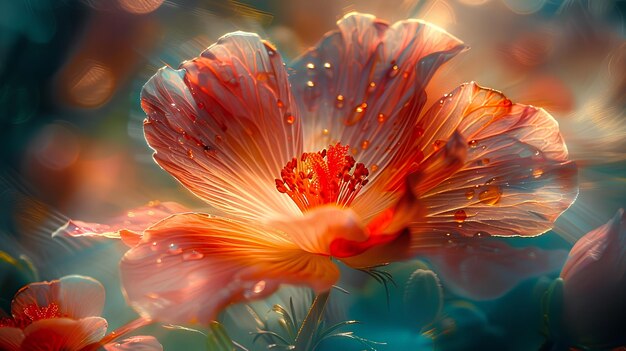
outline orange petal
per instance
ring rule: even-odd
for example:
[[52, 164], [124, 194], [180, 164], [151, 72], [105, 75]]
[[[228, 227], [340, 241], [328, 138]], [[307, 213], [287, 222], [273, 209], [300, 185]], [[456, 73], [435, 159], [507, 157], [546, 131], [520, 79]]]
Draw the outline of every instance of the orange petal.
[[[294, 94], [301, 109], [306, 150], [322, 150], [334, 139], [353, 148], [357, 162], [362, 162], [368, 167], [384, 168], [392, 156], [397, 143], [403, 143], [410, 131], [410, 126], [423, 107], [426, 97], [424, 88], [438, 67], [450, 59], [465, 48], [461, 41], [436, 26], [419, 20], [409, 19], [391, 25], [370, 15], [350, 13], [337, 22], [338, 29], [330, 32], [313, 48], [308, 51], [293, 64], [294, 72], [290, 77]], [[372, 172], [370, 182], [376, 178], [378, 172]]]
[[429, 184], [428, 189], [421, 189], [421, 200], [427, 208], [426, 219], [415, 224], [414, 231], [430, 233], [457, 233], [467, 236], [479, 234], [508, 236], [513, 235], [531, 236], [540, 234], [552, 228], [554, 220], [574, 201], [578, 192], [576, 166], [568, 160], [567, 150], [559, 132], [557, 122], [542, 109], [511, 103], [502, 93], [480, 87], [474, 83], [462, 85], [429, 110], [418, 122], [424, 129], [422, 138], [415, 139], [413, 152], [422, 152], [426, 160], [437, 151], [439, 142], [448, 140], [453, 133], [458, 132], [467, 141], [467, 155], [464, 165], [454, 173], [437, 184]]
[[144, 87], [142, 93], [142, 106], [147, 115], [144, 125], [146, 139], [155, 152], [154, 158], [160, 165], [195, 194], [212, 205], [232, 215], [248, 219], [257, 219], [287, 213], [297, 213], [298, 209], [290, 199], [276, 191], [274, 181], [287, 161], [302, 154], [300, 118], [289, 91], [289, 83], [280, 56], [270, 44], [262, 41], [256, 34], [237, 32], [222, 37], [199, 57], [182, 64], [180, 71], [163, 67]]
[[157, 339], [151, 336], [134, 336], [129, 338], [111, 343], [103, 346], [104, 350], [109, 351], [162, 351], [163, 349], [162, 345], [158, 341]]
[[129, 302], [142, 316], [172, 323], [198, 322], [204, 324], [214, 319], [221, 308], [231, 303], [266, 297], [284, 283], [309, 285], [319, 292], [329, 289], [338, 278], [338, 270], [328, 257], [307, 253], [280, 233], [267, 230], [258, 224], [251, 225], [218, 217], [194, 213], [171, 216], [146, 231], [140, 244], [128, 251], [121, 261], [121, 277], [126, 296]]
[[32, 283], [20, 289], [13, 299], [11, 306], [12, 315], [17, 320], [28, 320], [33, 321], [41, 318], [32, 319], [27, 310], [32, 306], [45, 308], [54, 303], [58, 306], [58, 312], [60, 316], [76, 319], [100, 315], [104, 306], [105, 294], [104, 287], [95, 279], [88, 277], [76, 275], [70, 275], [54, 281]]
[[104, 337], [107, 327], [107, 321], [100, 317], [90, 317], [77, 320], [66, 318], [59, 318], [39, 320], [33, 323], [24, 329], [25, 338], [22, 344], [22, 349], [32, 351], [67, 350], [78, 351], [87, 346], [97, 342]]
[[75, 237], [88, 236], [98, 236], [110, 238], [121, 238], [127, 245], [132, 246], [138, 242], [140, 238], [140, 234], [144, 229], [166, 217], [176, 213], [188, 212], [190, 210], [183, 205], [173, 202], [168, 202], [150, 201], [148, 204], [128, 211], [122, 215], [111, 219], [103, 223], [91, 223], [75, 220], [70, 220], [66, 224], [55, 231], [52, 236], [62, 235]]
[[20, 328], [10, 327], [0, 327], [0, 349], [8, 351], [19, 351], [21, 350], [20, 346], [24, 338], [23, 332]]

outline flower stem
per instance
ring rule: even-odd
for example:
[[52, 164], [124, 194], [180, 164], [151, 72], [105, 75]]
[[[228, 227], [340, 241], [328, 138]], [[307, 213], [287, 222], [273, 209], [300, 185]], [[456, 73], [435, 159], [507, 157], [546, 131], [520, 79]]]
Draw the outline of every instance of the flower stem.
[[311, 350], [315, 340], [314, 340], [317, 328], [322, 320], [325, 308], [329, 297], [330, 291], [326, 291], [317, 295], [314, 300], [305, 318], [302, 323], [295, 340], [294, 351], [307, 351]]

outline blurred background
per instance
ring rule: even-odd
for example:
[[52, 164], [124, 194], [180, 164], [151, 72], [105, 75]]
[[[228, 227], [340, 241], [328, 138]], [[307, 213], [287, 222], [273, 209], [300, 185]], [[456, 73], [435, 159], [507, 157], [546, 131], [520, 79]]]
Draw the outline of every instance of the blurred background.
[[[423, 18], [451, 32], [472, 48], [444, 66], [431, 83], [429, 98], [436, 98], [469, 80], [504, 92], [512, 101], [544, 107], [558, 120], [570, 152], [580, 169], [580, 196], [574, 205], [560, 218], [554, 231], [537, 238], [511, 241], [515, 245], [553, 251], [557, 261], [504, 296], [477, 302], [443, 285], [442, 319], [426, 334], [394, 314], [392, 305], [370, 316], [375, 301], [385, 301], [385, 289], [359, 275], [343, 285], [359, 287], [335, 312], [364, 320], [361, 335], [390, 344], [374, 346], [378, 350], [429, 349], [453, 350], [474, 349], [522, 350], [537, 349], [543, 344], [539, 291], [544, 291], [552, 278], [557, 277], [566, 252], [581, 235], [606, 222], [626, 201], [626, 25], [626, 1], [612, 0], [278, 0], [0, 0], [0, 251], [19, 259], [19, 265], [3, 262], [0, 306], [7, 311], [12, 296], [21, 285], [37, 279], [50, 280], [69, 274], [85, 274], [100, 280], [108, 290], [105, 316], [115, 328], [137, 317], [126, 305], [119, 289], [117, 264], [125, 249], [116, 242], [51, 238], [50, 234], [70, 217], [97, 222], [152, 200], [174, 200], [196, 208], [205, 207], [152, 161], [151, 152], [143, 138], [139, 92], [148, 78], [164, 65], [175, 67], [184, 60], [194, 57], [224, 34], [235, 30], [254, 31], [275, 44], [287, 62], [315, 43], [348, 11], [366, 12], [391, 22], [409, 18]], [[203, 349], [203, 336], [152, 325], [141, 332], [157, 335], [168, 350]], [[390, 267], [402, 284], [413, 270], [429, 268], [419, 261]], [[391, 305], [401, 289], [390, 287]], [[367, 348], [357, 342], [355, 350]]]

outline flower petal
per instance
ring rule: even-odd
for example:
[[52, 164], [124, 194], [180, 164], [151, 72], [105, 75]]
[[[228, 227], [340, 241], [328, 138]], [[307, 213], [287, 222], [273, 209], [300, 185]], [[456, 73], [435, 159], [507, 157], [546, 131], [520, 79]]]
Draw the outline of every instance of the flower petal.
[[[528, 236], [540, 234], [550, 229], [558, 216], [574, 201], [578, 193], [576, 165], [569, 161], [566, 147], [559, 133], [557, 123], [545, 110], [513, 103], [500, 93], [471, 83], [462, 85], [429, 110], [418, 122], [418, 127], [422, 130], [420, 138], [415, 135], [413, 148], [409, 149], [410, 153], [422, 153], [426, 160], [456, 131], [467, 141], [467, 155], [464, 166], [437, 184], [433, 184], [427, 189], [422, 189], [421, 200], [427, 208], [426, 220], [415, 224], [413, 229], [420, 232], [457, 233], [467, 236], [473, 236], [477, 234], [506, 236], [515, 235]], [[409, 172], [408, 167], [403, 167], [398, 158], [397, 169], [401, 172]]]
[[55, 231], [52, 236], [62, 235], [75, 237], [88, 236], [100, 236], [110, 238], [120, 238], [131, 246], [138, 238], [139, 234], [133, 235], [135, 233], [141, 233], [144, 229], [157, 222], [173, 214], [178, 213], [187, 212], [190, 210], [182, 205], [175, 202], [168, 202], [150, 201], [148, 204], [128, 211], [124, 214], [109, 220], [104, 223], [92, 223], [75, 220], [70, 220], [66, 224]]
[[76, 275], [70, 275], [57, 280], [46, 282], [31, 283], [20, 290], [15, 296], [11, 305], [12, 314], [16, 320], [32, 320], [26, 311], [29, 306], [34, 305], [40, 307], [47, 307], [53, 303], [57, 305], [59, 309], [58, 311], [61, 316], [76, 319], [93, 316], [99, 316], [104, 306], [105, 294], [104, 288], [101, 283], [94, 279], [89, 277]]
[[[410, 125], [420, 113], [426, 99], [424, 88], [438, 67], [465, 48], [461, 41], [439, 28], [423, 21], [411, 19], [390, 25], [370, 15], [351, 13], [338, 21], [338, 30], [330, 32], [313, 48], [297, 59], [293, 66], [295, 70], [290, 77], [294, 94], [299, 105], [303, 123], [305, 150], [320, 150], [337, 141], [349, 145], [356, 153], [355, 159], [367, 166], [382, 169], [392, 157], [397, 143], [403, 143], [410, 132]], [[371, 182], [378, 174], [372, 171]]]
[[215, 318], [220, 309], [231, 303], [269, 296], [282, 283], [307, 284], [319, 291], [328, 290], [338, 278], [338, 270], [328, 257], [307, 253], [280, 233], [267, 230], [258, 225], [252, 225], [204, 214], [188, 213], [170, 217], [146, 230], [140, 244], [127, 252], [121, 261], [121, 277], [127, 300], [142, 316], [172, 323], [198, 322], [204, 324]]
[[457, 294], [477, 300], [494, 299], [504, 295], [518, 284], [526, 279], [557, 271], [564, 262], [566, 255], [565, 250], [544, 250], [536, 248], [515, 248], [503, 242], [488, 238], [478, 238], [452, 237], [444, 238], [431, 237], [430, 245], [426, 245], [422, 238], [420, 255], [424, 255], [434, 266], [434, 270], [441, 278], [447, 288]]
[[20, 346], [24, 338], [23, 332], [20, 328], [10, 327], [0, 327], [0, 349], [8, 351], [19, 351], [21, 350]]
[[116, 342], [107, 344], [102, 347], [107, 351], [162, 351], [163, 349], [162, 345], [158, 341], [157, 339], [151, 336], [135, 336]]
[[171, 174], [196, 195], [216, 207], [232, 215], [248, 219], [257, 219], [285, 213], [298, 213], [298, 209], [290, 199], [276, 191], [274, 180], [288, 161], [301, 154], [301, 131], [298, 113], [289, 91], [287, 76], [280, 57], [271, 45], [263, 41], [255, 34], [236, 32], [222, 37], [199, 57], [182, 64], [178, 71], [163, 67], [144, 87], [142, 93], [142, 106], [147, 115], [144, 125], [146, 139], [155, 152], [154, 157], [158, 164]]
[[25, 338], [22, 344], [22, 349], [32, 351], [68, 350], [69, 351], [80, 351], [82, 348], [97, 342], [104, 337], [107, 328], [107, 324], [106, 320], [100, 317], [90, 317], [77, 320], [66, 318], [57, 318], [40, 320], [33, 323], [24, 329]]

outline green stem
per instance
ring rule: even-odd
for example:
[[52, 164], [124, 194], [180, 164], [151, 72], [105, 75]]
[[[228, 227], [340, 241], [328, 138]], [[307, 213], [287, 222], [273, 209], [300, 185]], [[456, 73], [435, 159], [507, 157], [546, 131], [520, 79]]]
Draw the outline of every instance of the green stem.
[[295, 340], [294, 351], [310, 351], [314, 343], [315, 332], [323, 317], [325, 307], [329, 297], [330, 291], [326, 291], [316, 296], [299, 330]]

